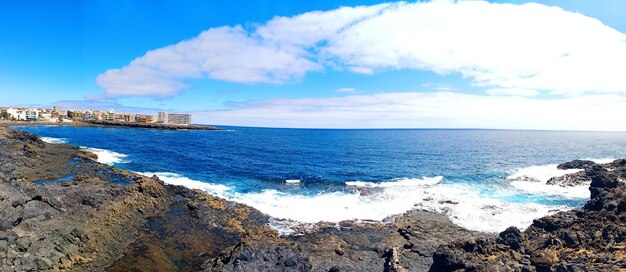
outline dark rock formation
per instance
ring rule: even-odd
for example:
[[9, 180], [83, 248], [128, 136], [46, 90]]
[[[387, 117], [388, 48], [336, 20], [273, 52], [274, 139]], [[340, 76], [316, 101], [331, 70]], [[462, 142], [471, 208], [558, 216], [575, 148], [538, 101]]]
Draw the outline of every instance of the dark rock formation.
[[551, 185], [557, 185], [563, 187], [573, 187], [577, 186], [588, 185], [591, 181], [590, 177], [583, 171], [570, 174], [566, 174], [562, 176], [553, 177], [548, 180], [546, 184]]
[[144, 123], [130, 122], [108, 121], [103, 121], [94, 120], [90, 121], [77, 121], [75, 122], [98, 126], [110, 127], [133, 128], [156, 129], [163, 130], [224, 130], [213, 126], [189, 125], [165, 124], [155, 123]]
[[569, 162], [563, 163], [558, 165], [557, 168], [562, 170], [575, 169], [587, 169], [592, 166], [597, 164], [593, 161], [585, 160], [574, 160]]
[[[197, 270], [207, 259], [216, 257], [223, 249], [237, 244], [246, 228], [265, 225], [267, 217], [249, 207], [209, 196], [203, 193], [175, 186], [164, 185], [157, 177], [149, 178], [118, 170], [95, 162], [96, 157], [69, 145], [44, 143], [35, 136], [23, 132], [0, 128], [0, 271], [43, 271], [47, 270], [102, 271], [106, 269], [113, 271], [169, 271], [178, 269]], [[145, 245], [150, 249], [156, 245], [155, 251], [146, 250]]]
[[576, 161], [564, 164], [563, 168], [585, 168], [584, 174], [590, 181], [591, 198], [583, 208], [557, 214], [536, 220], [526, 231], [522, 232], [514, 228], [510, 228], [500, 234], [498, 238], [474, 239], [459, 241], [440, 247], [433, 256], [434, 262], [430, 271], [601, 271], [622, 271], [626, 269], [626, 186], [623, 181], [626, 174], [626, 163], [621, 160], [604, 165], [593, 164], [585, 161]]
[[269, 218], [253, 208], [182, 187], [165, 185], [156, 177], [148, 178], [109, 167], [95, 162], [96, 156], [69, 145], [44, 143], [36, 137], [27, 133], [0, 128], [0, 260], [0, 271], [70, 270], [81, 271], [368, 271], [426, 271], [432, 262], [432, 254], [440, 244], [484, 235], [455, 226], [443, 215], [420, 211], [410, 211], [386, 224], [347, 222], [339, 224], [320, 224], [305, 234], [282, 237], [268, 226]]
[[479, 237], [486, 237], [486, 235], [466, 230], [452, 224], [444, 215], [415, 210], [409, 212], [398, 218], [391, 224], [343, 222], [338, 225], [319, 225], [317, 229], [302, 235], [282, 237], [267, 233], [253, 233], [234, 248], [224, 251], [219, 258], [209, 263], [206, 271], [426, 271], [432, 263], [432, 254], [440, 244], [462, 238]]

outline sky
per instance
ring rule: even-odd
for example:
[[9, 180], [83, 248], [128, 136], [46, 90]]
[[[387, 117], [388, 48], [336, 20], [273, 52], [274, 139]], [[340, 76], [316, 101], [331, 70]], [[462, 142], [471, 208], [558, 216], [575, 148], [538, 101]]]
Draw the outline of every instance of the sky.
[[127, 0], [97, 1], [0, 1], [0, 106], [43, 106], [60, 105], [66, 109], [94, 108], [141, 113], [153, 113], [161, 110], [193, 113], [193, 123], [244, 126], [314, 128], [480, 128], [626, 131], [626, 75], [626, 1], [547, 0], [543, 1], [417, 1], [398, 2], [362, 0], [336, 1], [149, 1]]

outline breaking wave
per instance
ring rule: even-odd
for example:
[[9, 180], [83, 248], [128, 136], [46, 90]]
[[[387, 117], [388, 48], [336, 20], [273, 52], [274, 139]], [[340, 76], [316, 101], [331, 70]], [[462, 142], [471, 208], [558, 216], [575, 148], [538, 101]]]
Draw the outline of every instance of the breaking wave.
[[127, 155], [120, 153], [104, 149], [82, 147], [83, 150], [89, 152], [96, 154], [98, 157], [97, 161], [100, 163], [110, 165], [127, 163], [131, 162], [127, 160]]
[[391, 216], [401, 214], [411, 209], [417, 208], [446, 214], [452, 222], [468, 229], [490, 232], [500, 231], [512, 225], [524, 229], [530, 225], [534, 219], [569, 208], [565, 206], [545, 205], [527, 202], [521, 203], [508, 202], [502, 199], [512, 192], [484, 193], [483, 188], [475, 185], [454, 183], [443, 183], [443, 177], [405, 178], [378, 183], [355, 181], [346, 183], [347, 190], [343, 192], [318, 193], [313, 195], [291, 194], [272, 189], [267, 189], [260, 192], [248, 193], [237, 192], [236, 188], [193, 180], [176, 173], [139, 173], [148, 176], [157, 175], [166, 183], [196, 189], [201, 189], [211, 194], [251, 206], [273, 217], [271, 226], [283, 233], [290, 233], [288, 228], [320, 222], [338, 222], [346, 220], [370, 220], [381, 221]]
[[68, 143], [68, 140], [64, 138], [60, 138], [46, 137], [41, 137], [41, 140], [47, 143], [54, 144], [61, 144]]

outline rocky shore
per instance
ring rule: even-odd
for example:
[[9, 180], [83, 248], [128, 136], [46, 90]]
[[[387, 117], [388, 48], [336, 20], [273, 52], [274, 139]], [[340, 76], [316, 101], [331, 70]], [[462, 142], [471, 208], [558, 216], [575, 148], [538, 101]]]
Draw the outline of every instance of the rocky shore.
[[493, 271], [495, 267], [500, 271], [626, 271], [626, 186], [624, 182], [626, 175], [626, 160], [617, 160], [611, 163], [600, 165], [590, 161], [574, 161], [559, 165], [559, 169], [584, 169], [583, 173], [571, 174], [563, 179], [566, 184], [590, 181], [591, 198], [582, 208], [556, 214], [535, 220], [531, 226], [522, 232], [514, 227], [509, 228], [493, 238], [464, 240], [440, 247], [433, 256], [432, 271]]
[[107, 127], [130, 128], [155, 129], [160, 130], [225, 130], [214, 126], [194, 125], [182, 125], [170, 124], [148, 123], [121, 122], [107, 121], [99, 121], [95, 120], [93, 121], [84, 121], [62, 122], [37, 122], [15, 121], [0, 122], [0, 127], [29, 126], [61, 126], [84, 127]]
[[[300, 235], [282, 236], [268, 226], [270, 218], [251, 207], [208, 195], [200, 191], [165, 184], [156, 177], [146, 177], [97, 163], [95, 155], [66, 144], [46, 144], [33, 135], [0, 127], [0, 271], [456, 271], [608, 271], [626, 269], [626, 214], [626, 192], [622, 179], [626, 178], [626, 160], [604, 165], [588, 163], [584, 165], [584, 176], [570, 179], [591, 180], [592, 199], [583, 208], [539, 219], [524, 232], [511, 227], [498, 235], [473, 232], [454, 225], [444, 215], [416, 210], [388, 220], [385, 224], [373, 222], [342, 222], [338, 224], [318, 224], [315, 229]], [[576, 169], [582, 165], [562, 165]]]
[[122, 122], [106, 121], [97, 121], [76, 121], [77, 123], [81, 123], [90, 125], [94, 126], [111, 127], [134, 128], [154, 129], [165, 130], [224, 130], [213, 126], [186, 125], [167, 124], [151, 123]]

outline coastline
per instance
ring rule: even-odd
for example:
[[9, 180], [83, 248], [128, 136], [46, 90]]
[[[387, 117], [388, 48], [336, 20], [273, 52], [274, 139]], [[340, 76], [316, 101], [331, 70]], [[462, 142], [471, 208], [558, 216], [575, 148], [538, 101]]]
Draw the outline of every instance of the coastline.
[[[200, 271], [267, 271], [284, 270], [307, 271], [452, 271], [458, 269], [491, 270], [494, 266], [542, 272], [541, 268], [573, 265], [610, 270], [623, 265], [605, 255], [622, 256], [624, 241], [616, 238], [601, 240], [609, 246], [595, 246], [579, 236], [606, 226], [616, 227], [607, 214], [618, 211], [616, 237], [623, 237], [623, 222], [626, 193], [618, 195], [624, 183], [596, 182], [591, 190], [606, 192], [597, 194], [588, 202], [607, 209], [602, 216], [596, 216], [595, 210], [583, 210], [587, 217], [579, 217], [580, 209], [539, 219], [525, 232], [508, 229], [498, 236], [466, 230], [451, 223], [446, 215], [414, 209], [390, 219], [388, 224], [373, 222], [363, 223], [347, 221], [336, 224], [318, 223], [313, 230], [300, 235], [282, 236], [268, 226], [270, 218], [252, 207], [218, 198], [201, 191], [165, 184], [156, 177], [146, 177], [97, 163], [95, 155], [66, 144], [46, 144], [34, 135], [0, 127], [0, 147], [2, 167], [0, 173], [0, 256], [4, 259], [0, 267], [9, 271], [37, 270], [156, 271], [186, 270]], [[612, 167], [612, 174], [602, 173], [602, 181], [618, 180], [614, 175], [626, 172], [619, 162], [602, 166], [587, 161], [587, 169]], [[580, 221], [573, 235], [579, 241], [577, 245], [568, 242], [559, 231], [569, 228], [572, 214]], [[564, 247], [589, 249], [587, 259], [576, 259]], [[541, 253], [562, 250], [563, 254], [542, 263]], [[581, 227], [588, 217], [600, 222], [585, 229]], [[560, 241], [544, 246], [547, 238]], [[591, 257], [597, 257], [604, 262], [591, 262]], [[34, 184], [42, 180], [53, 181], [46, 184]]]
[[60, 126], [83, 127], [106, 127], [129, 128], [155, 129], [160, 130], [225, 130], [214, 126], [192, 125], [180, 125], [168, 124], [146, 123], [119, 122], [101, 121], [84, 121], [62, 122], [23, 122], [20, 121], [16, 122], [0, 122], [0, 127], [27, 126]]

